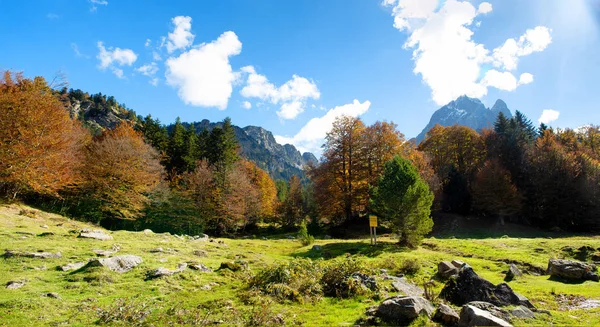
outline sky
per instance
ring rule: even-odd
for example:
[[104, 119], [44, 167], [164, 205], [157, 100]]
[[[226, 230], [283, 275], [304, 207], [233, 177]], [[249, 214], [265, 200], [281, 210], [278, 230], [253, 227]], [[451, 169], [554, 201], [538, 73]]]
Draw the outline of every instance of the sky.
[[42, 76], [49, 80], [62, 73], [72, 88], [115, 96], [117, 100], [144, 116], [149, 114], [167, 124], [179, 117], [184, 121], [221, 120], [228, 116], [238, 126], [257, 125], [272, 131], [278, 142], [294, 144], [299, 150], [319, 154], [325, 136], [335, 118], [341, 115], [360, 117], [367, 125], [379, 120], [393, 121], [407, 138], [415, 137], [428, 122], [433, 112], [462, 94], [478, 98], [489, 108], [498, 99], [503, 99], [512, 111], [520, 110], [536, 123], [543, 122], [556, 127], [576, 127], [588, 124], [600, 124], [600, 108], [597, 100], [600, 70], [600, 0], [304, 0], [300, 1], [250, 0], [161, 1], [157, 0], [0, 0], [0, 69], [18, 71], [29, 77]]

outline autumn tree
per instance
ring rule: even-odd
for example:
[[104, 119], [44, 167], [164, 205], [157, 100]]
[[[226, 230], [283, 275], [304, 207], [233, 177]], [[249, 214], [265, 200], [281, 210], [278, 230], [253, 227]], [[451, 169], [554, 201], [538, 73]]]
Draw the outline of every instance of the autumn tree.
[[384, 169], [385, 163], [392, 159], [396, 155], [408, 151], [404, 149], [406, 141], [403, 134], [396, 129], [397, 125], [393, 123], [383, 122], [378, 121], [372, 125], [368, 126], [364, 129], [362, 145], [363, 147], [361, 154], [369, 186], [375, 186]]
[[285, 200], [282, 204], [282, 222], [283, 226], [288, 228], [293, 227], [304, 219], [305, 215], [304, 205], [303, 198], [303, 191], [301, 182], [299, 178], [295, 175], [290, 178], [289, 183], [289, 190]]
[[522, 197], [513, 183], [509, 172], [501, 166], [497, 160], [488, 160], [477, 174], [473, 186], [473, 206], [477, 211], [497, 217], [503, 222], [504, 218], [518, 214], [522, 206]]
[[72, 120], [60, 101], [54, 96], [53, 91], [42, 77], [31, 79], [24, 78], [20, 73], [15, 74], [7, 70], [0, 81], [0, 190], [13, 199], [20, 193], [26, 191], [56, 196], [61, 189], [78, 184], [81, 180], [79, 172], [83, 161], [83, 147], [89, 139], [88, 133], [82, 129], [79, 122]]
[[253, 162], [246, 160], [241, 160], [240, 165], [244, 170], [247, 176], [254, 187], [258, 191], [260, 208], [258, 214], [258, 218], [269, 220], [274, 218], [279, 204], [277, 196], [277, 189], [275, 184], [267, 172], [256, 166]]
[[162, 167], [160, 166], [159, 155], [155, 149], [144, 141], [142, 134], [134, 130], [130, 123], [124, 122], [113, 129], [105, 131], [90, 144], [87, 152], [84, 173], [85, 181], [82, 187], [82, 192], [96, 201], [103, 216], [125, 219], [134, 219], [139, 217], [141, 211], [148, 202], [147, 194], [158, 184], [161, 179]]
[[383, 219], [391, 222], [394, 230], [398, 233], [401, 244], [413, 247], [417, 246], [425, 235], [431, 231], [433, 226], [433, 221], [430, 216], [433, 196], [427, 185], [419, 175], [415, 167], [407, 160], [397, 155], [385, 165], [384, 172], [377, 185], [372, 192], [371, 204], [374, 211]]

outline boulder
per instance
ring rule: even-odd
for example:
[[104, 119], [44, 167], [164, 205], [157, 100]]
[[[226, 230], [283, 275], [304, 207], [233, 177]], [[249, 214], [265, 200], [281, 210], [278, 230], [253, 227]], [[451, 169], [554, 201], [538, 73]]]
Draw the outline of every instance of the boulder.
[[507, 311], [497, 307], [491, 303], [479, 301], [474, 301], [466, 304], [488, 312], [492, 314], [493, 316], [497, 317], [506, 321], [510, 321], [511, 317], [510, 313]]
[[242, 270], [247, 270], [248, 268], [248, 264], [246, 261], [240, 260], [236, 260], [238, 261], [230, 262], [225, 262], [221, 263], [220, 268], [217, 270], [223, 270], [227, 269], [234, 272]]
[[197, 250], [193, 251], [193, 253], [195, 256], [202, 257], [207, 257], [208, 255], [208, 253], [206, 251], [202, 250]]
[[6, 258], [13, 257], [20, 257], [35, 258], [46, 259], [61, 258], [62, 254], [59, 252], [55, 253], [45, 252], [23, 252], [10, 250], [6, 250], [3, 256]]
[[315, 251], [322, 251], [322, 246], [318, 245], [313, 245], [312, 249], [310, 250]]
[[147, 280], [168, 276], [174, 275], [174, 274], [183, 272], [187, 267], [187, 263], [182, 263], [177, 266], [177, 269], [173, 270], [165, 269], [167, 268], [160, 267], [156, 269], [148, 271], [146, 274], [146, 280]]
[[452, 265], [458, 269], [462, 268], [463, 264], [464, 265], [466, 264], [462, 261], [458, 260], [453, 260], [451, 263]]
[[577, 281], [581, 281], [590, 280], [598, 282], [600, 280], [599, 275], [595, 273], [596, 269], [596, 266], [592, 264], [586, 264], [586, 263], [568, 260], [550, 259], [548, 264], [547, 273], [552, 276], [555, 277]]
[[207, 241], [209, 240], [209, 236], [205, 234], [201, 234], [199, 235], [193, 236], [193, 240], [198, 241]]
[[388, 299], [381, 303], [377, 309], [376, 314], [379, 318], [388, 323], [407, 324], [421, 315], [426, 315], [429, 317], [433, 316], [434, 308], [431, 303], [422, 297], [414, 296], [396, 296]]
[[510, 314], [514, 317], [520, 319], [535, 319], [535, 315], [532, 311], [527, 308], [523, 306], [520, 306], [510, 311]]
[[473, 306], [469, 305], [465, 305], [462, 309], [460, 315], [459, 326], [491, 326], [508, 327], [512, 327], [512, 325], [504, 320], [494, 316], [490, 313]]
[[6, 289], [12, 290], [21, 288], [21, 287], [25, 286], [26, 282], [24, 281], [9, 281], [6, 285]]
[[154, 234], [152, 230], [150, 229], [145, 229], [144, 228], [143, 233], [148, 235], [149, 234]]
[[375, 278], [369, 276], [364, 274], [358, 273], [353, 273], [350, 278], [351, 278], [360, 282], [363, 287], [372, 291], [376, 291], [378, 288], [377, 282], [376, 282]]
[[396, 278], [394, 282], [392, 283], [392, 287], [397, 291], [402, 293], [407, 296], [423, 296], [424, 292], [425, 291], [421, 288], [408, 282], [405, 278]]
[[127, 272], [142, 263], [142, 258], [138, 256], [132, 255], [123, 255], [109, 258], [94, 259], [88, 262], [85, 268], [96, 267], [105, 267], [115, 272], [122, 273]]
[[189, 267], [190, 269], [197, 270], [201, 272], [206, 272], [208, 273], [213, 271], [204, 265], [199, 263], [189, 263]]
[[112, 236], [107, 234], [103, 231], [99, 230], [91, 230], [85, 229], [80, 231], [79, 238], [87, 238], [105, 241], [106, 240], [112, 240], [113, 238]]
[[521, 272], [515, 264], [510, 264], [509, 269], [506, 275], [505, 280], [509, 281], [514, 279], [514, 278], [522, 276], [522, 274]]
[[78, 262], [76, 263], [69, 263], [69, 264], [58, 267], [58, 269], [62, 271], [66, 271], [77, 270], [82, 268], [87, 264], [84, 262]]
[[522, 305], [532, 308], [534, 306], [525, 298], [515, 293], [506, 283], [502, 283], [496, 286], [490, 282], [478, 276], [470, 266], [466, 265], [460, 269], [459, 273], [448, 281], [440, 294], [440, 297], [449, 301], [453, 304], [461, 306], [473, 301], [480, 301], [492, 303], [497, 306]]
[[455, 267], [452, 263], [445, 261], [443, 261], [438, 264], [438, 275], [443, 278], [446, 279], [458, 273], [459, 269]]
[[454, 326], [458, 324], [460, 318], [458, 314], [449, 306], [444, 304], [440, 304], [433, 317], [433, 321], [440, 323], [447, 326]]

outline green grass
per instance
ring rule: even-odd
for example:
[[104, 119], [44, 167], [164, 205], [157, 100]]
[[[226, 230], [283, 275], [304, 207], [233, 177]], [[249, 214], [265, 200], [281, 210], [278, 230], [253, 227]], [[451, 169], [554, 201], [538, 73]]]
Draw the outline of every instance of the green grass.
[[[351, 326], [364, 317], [366, 309], [377, 304], [387, 296], [395, 295], [388, 281], [377, 280], [382, 290], [378, 297], [365, 296], [349, 299], [324, 298], [319, 301], [303, 303], [279, 302], [267, 296], [249, 293], [246, 288], [248, 279], [262, 269], [274, 263], [301, 257], [316, 259], [323, 257], [336, 258], [352, 254], [374, 271], [383, 268], [395, 273], [406, 269], [404, 262], [410, 259], [418, 262], [421, 268], [407, 277], [415, 283], [420, 284], [435, 275], [438, 261], [459, 259], [469, 263], [478, 274], [494, 283], [503, 282], [508, 260], [545, 270], [549, 258], [566, 256], [561, 248], [565, 246], [576, 248], [585, 245], [600, 248], [600, 237], [459, 239], [426, 239], [421, 247], [414, 250], [398, 247], [393, 239], [381, 237], [379, 246], [370, 246], [368, 238], [349, 240], [315, 240], [323, 248], [321, 252], [312, 251], [310, 246], [302, 247], [297, 240], [277, 239], [222, 239], [224, 243], [182, 240], [168, 234], [149, 234], [121, 231], [111, 233], [115, 240], [101, 241], [77, 238], [75, 231], [85, 228], [101, 229], [95, 226], [18, 205], [0, 206], [0, 250], [62, 252], [62, 259], [0, 258], [0, 325], [13, 326], [48, 325], [52, 326], [101, 324], [116, 325], [189, 325], [220, 321], [228, 325], [281, 325], [281, 318], [287, 324]], [[600, 299], [600, 284], [593, 282], [570, 284], [549, 280], [548, 276], [525, 275], [508, 283], [515, 291], [527, 296], [536, 307], [549, 310], [553, 316], [539, 315], [536, 321], [514, 320], [516, 326], [540, 325], [545, 326], [591, 326], [600, 322], [600, 309], [582, 310], [568, 308], [555, 297], [560, 294], [581, 296], [591, 299]], [[110, 249], [114, 243], [120, 246], [119, 254], [132, 254], [142, 256], [144, 262], [130, 272], [119, 274], [101, 269], [71, 272], [57, 271], [58, 266], [95, 257], [92, 249]], [[197, 261], [216, 271], [222, 261], [247, 260], [251, 270], [239, 272], [222, 271], [211, 273], [202, 273], [188, 269], [184, 272], [170, 277], [144, 281], [145, 272], [158, 267], [173, 269], [181, 262]], [[25, 279], [27, 283], [22, 289], [4, 290], [6, 282]], [[173, 251], [149, 254], [148, 250], [159, 247]], [[192, 253], [197, 250], [206, 251], [208, 257], [197, 257]], [[49, 292], [57, 292], [61, 299], [41, 296]], [[412, 325], [427, 326], [430, 322], [418, 320]], [[438, 293], [444, 285], [438, 281], [433, 289]], [[56, 235], [36, 236], [49, 231]], [[210, 290], [202, 290], [207, 285], [213, 285]]]

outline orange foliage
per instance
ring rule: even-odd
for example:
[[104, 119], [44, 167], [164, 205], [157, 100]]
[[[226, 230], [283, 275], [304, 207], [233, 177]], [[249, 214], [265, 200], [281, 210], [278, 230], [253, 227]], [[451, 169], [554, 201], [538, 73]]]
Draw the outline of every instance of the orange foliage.
[[254, 187], [256, 188], [259, 194], [260, 209], [258, 214], [261, 218], [270, 219], [274, 217], [278, 206], [277, 190], [274, 182], [267, 172], [257, 166], [252, 162], [244, 159], [241, 163], [241, 167], [243, 168]]

